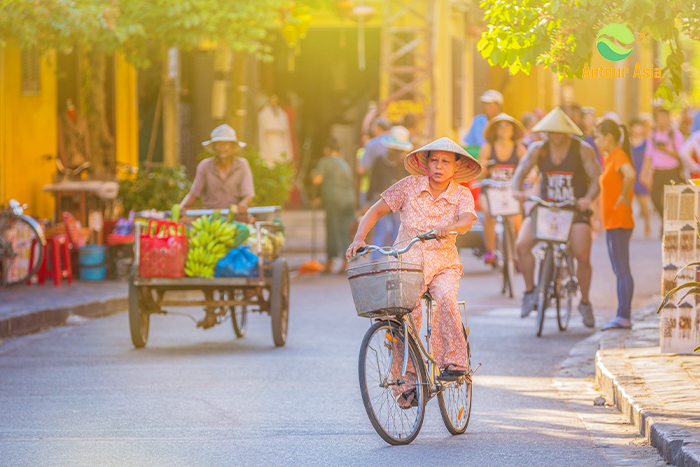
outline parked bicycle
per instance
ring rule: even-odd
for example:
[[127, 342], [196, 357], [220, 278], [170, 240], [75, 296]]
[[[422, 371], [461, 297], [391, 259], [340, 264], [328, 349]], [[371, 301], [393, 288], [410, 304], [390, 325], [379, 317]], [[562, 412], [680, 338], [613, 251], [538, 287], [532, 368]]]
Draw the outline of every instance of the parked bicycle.
[[545, 201], [538, 197], [533, 196], [528, 199], [536, 203], [533, 215], [533, 238], [541, 242], [536, 257], [539, 268], [538, 279], [536, 287], [538, 299], [537, 304], [537, 336], [541, 337], [543, 329], [545, 312], [554, 300], [556, 309], [558, 326], [560, 331], [566, 330], [569, 323], [573, 306], [573, 300], [579, 290], [579, 284], [575, 274], [575, 260], [569, 242], [569, 237], [575, 213], [578, 209], [576, 203], [571, 201], [555, 203]]
[[494, 254], [496, 258], [494, 265], [501, 277], [501, 294], [508, 294], [509, 298], [513, 298], [514, 294], [513, 286], [516, 274], [515, 259], [515, 241], [516, 233], [510, 217], [521, 213], [520, 203], [512, 195], [512, 185], [510, 181], [504, 182], [488, 179], [480, 181], [482, 188], [487, 188], [486, 194], [490, 216], [496, 219], [495, 229], [496, 239]]
[[[359, 382], [364, 405], [369, 418], [377, 433], [390, 445], [410, 444], [419, 433], [423, 422], [426, 403], [436, 395], [445, 427], [454, 435], [466, 432], [471, 410], [472, 388], [472, 376], [481, 365], [473, 370], [469, 362], [467, 374], [453, 381], [438, 380], [439, 368], [431, 352], [433, 298], [428, 291], [421, 297], [425, 303], [427, 315], [426, 345], [420, 339], [411, 313], [419, 296], [423, 274], [421, 266], [401, 261], [401, 256], [417, 242], [435, 239], [435, 230], [411, 238], [406, 247], [401, 249], [373, 246], [363, 246], [353, 260], [371, 251], [376, 251], [393, 259], [348, 268], [347, 273], [358, 315], [373, 321], [362, 342], [359, 358]], [[470, 362], [471, 358], [465, 302], [458, 302], [464, 311], [463, 333]], [[402, 406], [399, 401], [402, 395], [415, 388], [415, 395], [411, 404]]]
[[[24, 214], [25, 205], [21, 205], [15, 200], [10, 200], [7, 207], [0, 207], [0, 287], [28, 282], [38, 270], [42, 262], [46, 243], [43, 228], [30, 216]], [[34, 263], [30, 265], [31, 251], [34, 247]]]

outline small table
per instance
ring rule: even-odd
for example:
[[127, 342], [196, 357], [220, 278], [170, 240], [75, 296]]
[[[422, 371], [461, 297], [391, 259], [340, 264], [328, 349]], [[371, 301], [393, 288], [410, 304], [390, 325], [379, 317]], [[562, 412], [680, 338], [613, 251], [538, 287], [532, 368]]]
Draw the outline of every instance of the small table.
[[[83, 227], [88, 227], [88, 218], [89, 212], [88, 205], [92, 204], [96, 210], [102, 214], [105, 200], [113, 200], [117, 198], [118, 194], [119, 186], [117, 182], [109, 181], [65, 181], [51, 184], [43, 186], [43, 191], [53, 193], [56, 200], [54, 218], [54, 222], [58, 222], [61, 218], [61, 213], [64, 211], [63, 206], [63, 199], [67, 197], [80, 197], [80, 203], [79, 212], [76, 216]], [[100, 235], [96, 235], [93, 243], [101, 244], [102, 240]]]

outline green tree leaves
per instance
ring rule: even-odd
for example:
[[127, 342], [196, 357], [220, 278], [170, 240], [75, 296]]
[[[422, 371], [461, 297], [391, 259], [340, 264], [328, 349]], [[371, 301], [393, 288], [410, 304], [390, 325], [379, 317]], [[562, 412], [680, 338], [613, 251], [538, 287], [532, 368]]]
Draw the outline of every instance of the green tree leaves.
[[478, 50], [490, 63], [509, 68], [512, 74], [522, 71], [528, 73], [531, 66], [541, 64], [555, 71], [560, 78], [582, 77], [584, 63], [589, 62], [595, 49], [596, 35], [606, 25], [612, 23], [623, 24], [635, 33], [647, 31], [654, 39], [671, 44], [671, 52], [666, 61], [666, 68], [656, 95], [671, 101], [682, 89], [681, 68], [685, 58], [679, 46], [679, 31], [700, 42], [700, 5], [682, 0], [628, 0], [613, 2], [597, 0], [485, 0], [480, 3], [488, 27], [478, 44]]
[[94, 0], [3, 0], [0, 4], [0, 45], [10, 40], [23, 47], [36, 47], [42, 50], [52, 48], [66, 50], [78, 45], [106, 52], [123, 51], [133, 61], [138, 61], [149, 42], [159, 42], [167, 46], [178, 46], [186, 49], [195, 47], [202, 41], [214, 41], [228, 45], [234, 49], [263, 54], [268, 50], [264, 40], [269, 30], [274, 29], [289, 18], [294, 8], [303, 4], [317, 6], [331, 4], [330, 0]]

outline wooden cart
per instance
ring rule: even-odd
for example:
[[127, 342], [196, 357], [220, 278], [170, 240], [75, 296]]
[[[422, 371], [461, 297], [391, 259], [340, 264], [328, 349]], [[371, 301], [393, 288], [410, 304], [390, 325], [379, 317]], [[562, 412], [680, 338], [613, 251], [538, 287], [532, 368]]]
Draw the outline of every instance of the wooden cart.
[[[140, 252], [140, 241], [135, 241], [135, 257], [129, 284], [129, 320], [132, 343], [137, 348], [143, 348], [147, 343], [151, 314], [169, 314], [165, 307], [179, 307], [202, 306], [215, 313], [217, 325], [230, 318], [237, 337], [242, 338], [246, 332], [248, 312], [267, 313], [271, 318], [273, 342], [277, 346], [284, 346], [286, 341], [289, 310], [289, 270], [286, 260], [276, 251], [271, 254], [263, 254], [261, 228], [265, 228], [274, 233], [282, 228], [280, 224], [268, 221], [255, 222], [257, 237], [258, 277], [220, 278], [145, 278], [139, 276]], [[273, 218], [279, 213], [279, 207], [261, 207], [248, 210], [252, 215], [262, 218]], [[205, 297], [191, 300], [181, 294], [177, 297], [169, 297], [174, 291], [201, 291]], [[209, 215], [214, 211], [199, 210], [186, 212], [187, 216]], [[140, 224], [135, 227], [136, 239], [140, 239]], [[198, 327], [208, 327], [200, 320]], [[221, 210], [222, 215], [228, 215], [227, 210]]]

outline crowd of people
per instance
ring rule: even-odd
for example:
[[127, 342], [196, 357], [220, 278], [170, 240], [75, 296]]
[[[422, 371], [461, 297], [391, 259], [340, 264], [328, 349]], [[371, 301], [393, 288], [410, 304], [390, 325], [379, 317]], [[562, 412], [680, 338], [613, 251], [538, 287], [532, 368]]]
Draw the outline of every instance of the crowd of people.
[[[503, 112], [504, 98], [499, 91], [489, 90], [481, 97], [484, 113], [476, 116], [460, 145], [466, 153], [478, 160], [483, 169], [479, 177], [512, 184], [513, 196], [523, 202], [523, 212], [511, 220], [517, 231], [516, 251], [517, 267], [523, 276], [526, 290], [523, 299], [521, 316], [526, 317], [536, 306], [534, 276], [535, 264], [527, 199], [529, 195], [538, 195], [547, 201], [575, 201], [578, 207], [569, 240], [576, 260], [581, 299], [578, 309], [586, 326], [593, 327], [595, 322], [590, 296], [591, 267], [590, 256], [593, 237], [605, 232], [612, 267], [618, 279], [619, 309], [616, 317], [602, 328], [629, 327], [633, 282], [629, 264], [629, 245], [634, 225], [634, 198], [644, 225], [644, 237], [652, 237], [651, 218], [653, 210], [663, 215], [663, 186], [700, 175], [700, 113], [691, 121], [686, 112], [677, 125], [673, 123], [670, 113], [660, 102], [654, 102], [652, 114], [642, 113], [624, 124], [615, 112], [597, 113], [594, 108], [571, 104], [558, 107], [547, 114], [540, 109], [524, 113], [519, 120]], [[349, 248], [356, 207], [364, 214], [381, 199], [385, 191], [410, 174], [404, 166], [404, 157], [423, 143], [415, 130], [418, 119], [415, 114], [407, 114], [399, 126], [379, 115], [366, 123], [367, 134], [363, 136], [363, 146], [356, 153], [356, 166], [352, 167], [339, 157], [338, 144], [332, 137], [327, 144], [326, 155], [312, 174], [313, 182], [320, 185], [326, 211], [328, 271], [333, 268], [333, 257], [342, 257], [342, 272], [347, 264], [341, 253]], [[373, 223], [373, 244], [390, 245], [398, 239], [401, 222], [398, 212], [388, 210]], [[483, 259], [487, 264], [495, 261], [495, 220], [489, 213], [487, 197], [483, 191], [478, 197], [477, 207], [483, 215], [485, 253]], [[473, 193], [478, 193], [477, 180], [469, 183]], [[344, 194], [341, 201], [336, 195], [341, 187]]]

